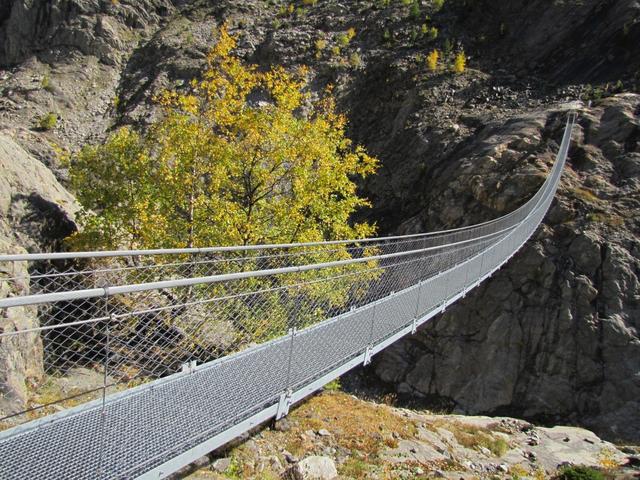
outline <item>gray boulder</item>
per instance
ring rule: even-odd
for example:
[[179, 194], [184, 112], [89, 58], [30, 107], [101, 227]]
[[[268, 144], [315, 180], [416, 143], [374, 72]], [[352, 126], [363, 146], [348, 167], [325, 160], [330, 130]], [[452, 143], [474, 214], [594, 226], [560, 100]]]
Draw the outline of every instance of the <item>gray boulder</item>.
[[334, 461], [331, 458], [322, 456], [309, 456], [294, 465], [287, 471], [288, 477], [292, 480], [331, 480], [336, 479], [338, 475]]

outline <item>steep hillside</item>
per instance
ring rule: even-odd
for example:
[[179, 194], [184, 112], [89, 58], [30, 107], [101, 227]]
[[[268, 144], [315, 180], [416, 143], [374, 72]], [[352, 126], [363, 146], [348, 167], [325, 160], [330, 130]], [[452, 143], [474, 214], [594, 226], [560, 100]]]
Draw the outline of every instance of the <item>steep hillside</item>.
[[[580, 108], [579, 128], [559, 198], [535, 239], [504, 269], [477, 292], [413, 337], [385, 352], [368, 371], [405, 396], [447, 405], [462, 411], [517, 414], [528, 418], [569, 421], [590, 426], [609, 438], [638, 440], [640, 384], [638, 283], [639, 101], [637, 92], [639, 79], [640, 5], [636, 0], [527, 1], [503, 2], [448, 0], [441, 10], [431, 1], [414, 2], [366, 0], [286, 3], [277, 1], [131, 0], [0, 0], [0, 133], [54, 172], [62, 190], [67, 173], [56, 157], [54, 144], [71, 149], [102, 139], [111, 128], [123, 124], [144, 125], [155, 113], [152, 96], [165, 86], [181, 87], [197, 75], [222, 21], [238, 36], [241, 56], [260, 65], [309, 66], [313, 91], [333, 83], [340, 107], [350, 116], [349, 135], [383, 162], [379, 174], [360, 186], [375, 205], [361, 215], [378, 222], [380, 233], [411, 232], [459, 226], [493, 218], [518, 206], [538, 187], [554, 156], [569, 102], [581, 98], [593, 106]], [[54, 248], [73, 227], [63, 219], [60, 228], [41, 228], [43, 214], [15, 217], [29, 192], [11, 192], [0, 210], [0, 220], [8, 225], [4, 250]], [[457, 76], [449, 70], [454, 55], [464, 46], [469, 68]], [[433, 48], [442, 51], [440, 70], [430, 73], [424, 58]], [[3, 178], [13, 153], [1, 149]]]

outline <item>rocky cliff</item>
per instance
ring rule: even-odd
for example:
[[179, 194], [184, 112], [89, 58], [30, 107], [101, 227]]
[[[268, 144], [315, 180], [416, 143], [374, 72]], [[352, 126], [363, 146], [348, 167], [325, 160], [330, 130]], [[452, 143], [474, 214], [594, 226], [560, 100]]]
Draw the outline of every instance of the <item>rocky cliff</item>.
[[[637, 438], [640, 361], [638, 338], [638, 96], [627, 93], [638, 89], [639, 4], [636, 0], [520, 1], [498, 4], [486, 1], [450, 0], [440, 9], [432, 2], [327, 1], [313, 2], [261, 2], [150, 0], [0, 0], [0, 132], [56, 176], [42, 182], [63, 189], [65, 173], [51, 144], [73, 149], [103, 137], [111, 127], [127, 122], [142, 126], [154, 113], [152, 95], [164, 86], [182, 87], [199, 71], [217, 26], [226, 21], [239, 40], [239, 54], [258, 64], [310, 65], [313, 90], [332, 82], [341, 107], [350, 117], [350, 136], [383, 161], [379, 174], [361, 185], [361, 191], [372, 199], [374, 208], [361, 214], [379, 223], [381, 233], [410, 232], [457, 226], [493, 218], [523, 203], [541, 182], [557, 149], [568, 101], [581, 97], [593, 106], [583, 108], [561, 191], [543, 228], [516, 258], [476, 293], [419, 332], [378, 357], [372, 371], [404, 395], [443, 402], [461, 411], [510, 413], [538, 419], [560, 419], [583, 423], [612, 438]], [[2, 231], [11, 247], [50, 248], [73, 227], [62, 214], [54, 227], [41, 220], [49, 215], [6, 212], [48, 208], [73, 213], [54, 195], [30, 195], [38, 189], [25, 184], [13, 192], [4, 215], [10, 227]], [[470, 61], [463, 76], [450, 73], [451, 57], [463, 46]], [[423, 57], [435, 47], [442, 52], [442, 69], [429, 73]], [[351, 27], [356, 37], [344, 36]]]
[[[74, 215], [78, 208], [76, 201], [58, 182], [48, 169], [5, 135], [0, 134], [0, 253], [24, 253], [28, 251], [42, 251], [60, 249], [60, 240], [75, 231]], [[24, 408], [28, 396], [28, 389], [42, 380], [44, 376], [42, 342], [38, 333], [0, 337], [0, 417]], [[29, 293], [30, 276], [26, 262], [0, 263], [0, 298], [16, 295], [25, 295]], [[9, 333], [16, 330], [23, 330], [39, 326], [36, 306], [7, 309], [0, 313], [0, 333]]]
[[[500, 272], [444, 315], [430, 323], [414, 337], [398, 342], [381, 355], [374, 369], [383, 380], [396, 384], [401, 394], [443, 399], [458, 411], [467, 413], [490, 412], [554, 421], [561, 419], [582, 423], [615, 439], [636, 439], [640, 428], [640, 403], [639, 272], [640, 150], [639, 96], [628, 94], [614, 97], [582, 111], [558, 198], [537, 234]], [[552, 111], [539, 111], [501, 123], [486, 124], [440, 169], [425, 181], [429, 209], [404, 225], [409, 229], [421, 230], [435, 219], [449, 225], [460, 216], [471, 222], [484, 218], [479, 206], [502, 210], [539, 184], [540, 160], [550, 159], [561, 131], [562, 116]]]

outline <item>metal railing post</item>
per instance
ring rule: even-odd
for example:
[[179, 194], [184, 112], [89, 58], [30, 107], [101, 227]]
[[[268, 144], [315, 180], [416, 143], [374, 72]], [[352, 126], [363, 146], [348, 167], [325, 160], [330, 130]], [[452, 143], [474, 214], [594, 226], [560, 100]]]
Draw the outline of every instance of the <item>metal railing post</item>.
[[378, 305], [379, 304], [375, 303], [372, 309], [372, 315], [370, 333], [368, 342], [365, 351], [363, 363], [363, 366], [366, 366], [370, 364], [372, 355], [371, 351], [373, 340], [374, 334], [374, 330]]

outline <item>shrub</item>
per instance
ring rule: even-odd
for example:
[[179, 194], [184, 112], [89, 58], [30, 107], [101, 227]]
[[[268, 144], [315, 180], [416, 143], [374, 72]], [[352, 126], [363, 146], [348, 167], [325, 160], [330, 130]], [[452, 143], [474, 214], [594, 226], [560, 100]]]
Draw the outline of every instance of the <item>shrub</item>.
[[38, 124], [39, 128], [46, 131], [55, 128], [58, 119], [56, 113], [50, 112], [38, 118]]
[[439, 52], [435, 49], [430, 52], [430, 53], [427, 57], [427, 64], [428, 68], [432, 71], [436, 71], [439, 58]]
[[454, 72], [460, 74], [464, 72], [465, 71], [466, 63], [466, 57], [464, 53], [465, 52], [459, 52], [456, 56], [454, 62]]
[[45, 90], [51, 92], [52, 92], [53, 88], [52, 89], [51, 81], [49, 73], [46, 73], [43, 77], [41, 83], [41, 87]]
[[324, 386], [324, 389], [330, 391], [337, 391], [341, 389], [341, 385], [339, 377]]
[[360, 56], [357, 52], [355, 52], [350, 55], [349, 60], [350, 65], [355, 68], [360, 68], [362, 65], [362, 60]]
[[586, 466], [568, 466], [561, 469], [557, 477], [558, 480], [604, 480], [604, 476], [603, 473], [594, 468]]
[[434, 11], [438, 12], [439, 11], [443, 8], [445, 0], [433, 0], [433, 5]]
[[349, 28], [346, 32], [339, 35], [338, 34], [337, 40], [339, 44], [343, 47], [346, 47], [355, 36], [356, 32], [354, 28]]
[[415, 19], [419, 19], [421, 12], [420, 7], [418, 1], [414, 1], [411, 6], [410, 12], [410, 16]]
[[447, 38], [445, 41], [443, 49], [444, 55], [445, 56], [449, 56], [453, 49], [453, 45], [450, 39]]

